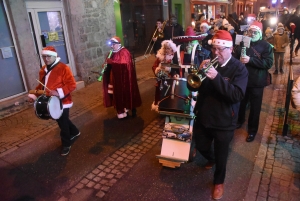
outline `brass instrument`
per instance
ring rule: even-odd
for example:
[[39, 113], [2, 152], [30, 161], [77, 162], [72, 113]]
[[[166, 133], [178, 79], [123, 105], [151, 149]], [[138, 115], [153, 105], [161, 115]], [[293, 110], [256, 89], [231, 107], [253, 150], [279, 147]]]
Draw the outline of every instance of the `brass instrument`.
[[213, 67], [215, 68], [218, 66], [214, 66], [218, 61], [218, 57], [216, 57], [205, 65], [207, 66], [205, 69], [201, 69], [197, 70], [193, 69], [193, 73], [189, 74], [187, 77], [187, 83], [191, 88], [196, 90], [197, 89], [201, 86], [202, 82], [206, 77], [206, 73], [209, 69]]
[[164, 38], [164, 34], [163, 31], [165, 27], [167, 20], [165, 20], [162, 25], [162, 29], [161, 27], [159, 31], [159, 28], [157, 27], [151, 38], [151, 41], [150, 41], [146, 50], [144, 54], [144, 57], [148, 58], [147, 57], [146, 55], [151, 54], [153, 48], [156, 41], [153, 42], [151, 46], [151, 43], [153, 38], [160, 38], [160, 39]]

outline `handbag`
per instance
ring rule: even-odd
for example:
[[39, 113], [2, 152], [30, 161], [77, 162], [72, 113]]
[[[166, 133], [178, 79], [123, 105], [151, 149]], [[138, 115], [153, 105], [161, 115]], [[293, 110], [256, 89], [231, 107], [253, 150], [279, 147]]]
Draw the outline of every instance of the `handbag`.
[[[268, 75], [267, 73], [267, 85], [266, 86], [270, 85], [271, 83], [272, 85], [272, 74], [267, 71]], [[259, 53], [255, 50], [256, 49], [251, 46], [251, 48], [254, 52], [256, 56], [260, 59], [261, 59], [261, 57], [260, 53]]]

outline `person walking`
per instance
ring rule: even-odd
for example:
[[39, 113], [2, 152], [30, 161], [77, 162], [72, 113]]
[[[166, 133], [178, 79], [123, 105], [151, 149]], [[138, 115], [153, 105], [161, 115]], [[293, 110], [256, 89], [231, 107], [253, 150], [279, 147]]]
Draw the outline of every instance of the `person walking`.
[[275, 33], [274, 34], [274, 51], [275, 65], [275, 69], [274, 74], [278, 74], [278, 70], [280, 70], [280, 73], [284, 73], [283, 69], [283, 65], [284, 59], [285, 49], [289, 44], [289, 39], [287, 33], [284, 31], [285, 29], [282, 23], [279, 23], [277, 28], [277, 32]]
[[154, 55], [156, 55], [158, 50], [161, 48], [161, 44], [163, 40], [163, 20], [159, 19], [157, 19], [156, 24], [155, 30], [156, 34], [155, 35], [152, 39], [153, 43], [154, 43], [153, 45], [153, 49]]
[[240, 58], [241, 62], [245, 64], [248, 70], [249, 75], [245, 98], [241, 102], [238, 118], [237, 128], [240, 128], [243, 124], [245, 122], [246, 110], [248, 102], [250, 102], [250, 111], [248, 119], [248, 135], [246, 139], [247, 142], [251, 142], [254, 140], [258, 130], [259, 124], [259, 120], [263, 95], [264, 87], [267, 86], [268, 70], [272, 67], [274, 59], [273, 54], [272, 46], [266, 41], [262, 39], [262, 30], [263, 30], [261, 22], [255, 21], [250, 26], [248, 32], [248, 36], [251, 37], [250, 48], [246, 48], [246, 55], [241, 55], [241, 49], [240, 45], [236, 50], [235, 55], [236, 58]]
[[[286, 27], [292, 32], [291, 36], [293, 41], [294, 40], [297, 39], [298, 43], [294, 51], [293, 56], [298, 56], [298, 51], [300, 47], [300, 3], [296, 8], [296, 10], [294, 14], [287, 20], [286, 25], [285, 23]], [[293, 51], [293, 49], [295, 47], [291, 47]], [[296, 28], [291, 28], [294, 27]]]
[[[49, 46], [44, 48], [41, 52], [42, 58], [45, 64], [39, 71], [39, 85], [34, 89], [39, 90], [45, 90], [47, 96], [57, 96], [62, 102], [63, 107], [63, 111], [61, 117], [56, 120], [60, 129], [60, 134], [62, 146], [61, 151], [61, 155], [65, 156], [69, 154], [71, 146], [74, 142], [75, 138], [81, 134], [77, 127], [73, 124], [69, 118], [69, 111], [73, 104], [71, 94], [76, 88], [76, 83], [72, 73], [70, 67], [65, 64], [61, 62], [56, 50], [53, 46]], [[31, 102], [37, 98], [38, 94], [29, 94], [30, 102]]]
[[[213, 55], [217, 59], [219, 68], [212, 67], [207, 70], [206, 75], [207, 79], [203, 81], [199, 88], [193, 86], [187, 85], [191, 91], [198, 91], [197, 102], [195, 106], [194, 112], [196, 116], [193, 133], [194, 133], [196, 148], [208, 161], [204, 168], [209, 169], [216, 165], [213, 182], [214, 186], [213, 191], [213, 199], [221, 199], [224, 192], [224, 183], [226, 172], [226, 167], [229, 149], [229, 145], [233, 137], [237, 121], [240, 102], [244, 97], [248, 79], [248, 73], [245, 65], [231, 55], [233, 48], [233, 43], [232, 38], [229, 32], [224, 30], [218, 30], [212, 39], [212, 46], [211, 50]], [[210, 60], [205, 60], [200, 64], [200, 69], [205, 69]], [[214, 153], [212, 150], [212, 142], [214, 146]]]
[[121, 45], [121, 41], [119, 37], [115, 36], [110, 39], [111, 48], [112, 49], [106, 60], [107, 67], [103, 75], [103, 101], [105, 107], [109, 107], [114, 106], [116, 110], [118, 119], [122, 119], [128, 116], [128, 112], [130, 109], [132, 113], [132, 117], [136, 117], [136, 108], [142, 105], [142, 103], [138, 86], [137, 81], [136, 73], [131, 56], [130, 52], [126, 48]]
[[[164, 36], [164, 40], [173, 40], [173, 37], [179, 36], [183, 36], [184, 34], [184, 30], [182, 26], [177, 22], [177, 17], [173, 14], [172, 14], [169, 20], [169, 23], [167, 23], [163, 30]], [[177, 45], [181, 44], [179, 42], [175, 42], [176, 46]]]

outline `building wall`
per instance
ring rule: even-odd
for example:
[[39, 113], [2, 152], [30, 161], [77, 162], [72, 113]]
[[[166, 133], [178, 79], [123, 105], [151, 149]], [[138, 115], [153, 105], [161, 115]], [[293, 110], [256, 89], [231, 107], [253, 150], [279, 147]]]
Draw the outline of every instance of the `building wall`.
[[107, 44], [107, 40], [116, 34], [115, 20], [115, 16], [113, 4], [113, 0], [86, 0], [88, 1], [80, 0], [67, 0], [65, 3], [65, 8], [70, 8], [65, 12], [67, 12], [69, 24], [69, 29], [72, 36], [71, 42], [73, 41], [72, 48], [74, 55], [77, 71], [79, 76], [87, 83], [89, 82], [89, 77], [92, 77], [91, 81], [95, 81], [94, 76], [91, 76], [91, 70], [97, 71], [104, 61], [104, 59], [110, 48]]

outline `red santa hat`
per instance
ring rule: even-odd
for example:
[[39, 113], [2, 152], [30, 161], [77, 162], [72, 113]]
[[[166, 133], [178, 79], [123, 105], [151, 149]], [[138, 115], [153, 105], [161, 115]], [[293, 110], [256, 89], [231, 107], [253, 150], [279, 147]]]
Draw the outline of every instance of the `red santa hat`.
[[263, 27], [262, 23], [258, 21], [254, 21], [250, 26], [249, 29], [255, 29], [260, 32], [261, 35], [262, 33]]
[[52, 46], [48, 46], [44, 48], [43, 48], [41, 53], [42, 55], [46, 55], [57, 56], [57, 54], [56, 49]]
[[121, 43], [121, 39], [119, 37], [115, 36], [110, 39], [111, 43], [121, 44], [119, 43]]
[[220, 30], [216, 32], [212, 39], [211, 43], [212, 45], [216, 45], [226, 47], [232, 47], [233, 45], [232, 37], [228, 31], [224, 30]]
[[185, 32], [185, 35], [188, 36], [196, 36], [195, 31], [194, 33], [193, 27], [189, 26], [188, 26]]

